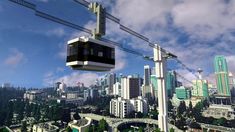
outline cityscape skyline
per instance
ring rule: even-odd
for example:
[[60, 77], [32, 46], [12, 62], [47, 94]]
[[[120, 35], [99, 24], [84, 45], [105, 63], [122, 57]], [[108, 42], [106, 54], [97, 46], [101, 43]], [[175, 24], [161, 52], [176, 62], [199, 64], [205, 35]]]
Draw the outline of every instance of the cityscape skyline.
[[44, 0], [5, 0], [0, 2], [0, 41], [1, 45], [0, 58], [0, 113], [0, 131], [9, 132], [40, 132], [44, 131], [53, 132], [134, 132], [171, 132], [218, 131], [235, 132], [235, 125], [235, 29], [234, 25], [235, 19], [235, 1], [229, 0], [182, 0], [178, 1], [172, 0], [163, 1], [159, 0], [119, 0], [115, 1], [95, 0], [74, 0], [66, 1]]
[[[51, 86], [54, 82], [63, 80], [69, 85], [84, 81], [85, 85], [89, 85], [93, 83], [95, 79], [103, 75], [103, 73], [85, 72], [75, 72], [65, 66], [65, 62], [64, 57], [66, 52], [64, 46], [69, 39], [84, 34], [72, 30], [68, 28], [42, 19], [35, 16], [28, 10], [20, 7], [7, 1], [1, 1], [0, 8], [1, 26], [0, 24], [1, 35], [0, 39], [4, 50], [1, 53], [1, 68], [0, 83], [10, 82], [16, 86], [35, 87], [42, 87]], [[216, 26], [223, 22], [212, 24], [202, 21], [197, 23], [193, 22], [188, 19], [184, 21], [180, 21], [182, 17], [189, 18], [191, 17], [180, 13], [180, 8], [192, 7], [190, 11], [192, 11], [198, 7], [205, 8], [198, 4], [191, 2], [176, 3], [172, 2], [168, 3], [163, 3], [153, 2], [159, 4], [163, 7], [167, 6], [166, 10], [160, 8], [160, 12], [149, 16], [145, 19], [140, 19], [136, 18], [132, 20], [126, 19], [135, 14], [131, 7], [136, 3], [133, 1], [126, 2], [122, 1], [112, 3], [101, 1], [107, 7], [109, 12], [113, 12], [115, 16], [119, 16], [128, 26], [131, 22], [134, 29], [150, 36], [152, 40], [157, 40], [167, 49], [174, 52], [186, 64], [195, 70], [199, 67], [204, 69], [204, 76], [211, 78], [211, 75], [214, 74], [213, 63], [213, 56], [218, 55], [223, 55], [227, 58], [230, 70], [234, 73], [234, 57], [233, 53], [234, 49], [233, 44], [235, 40], [233, 34], [229, 29], [234, 28], [227, 23], [224, 30], [218, 33]], [[94, 23], [92, 14], [87, 15], [87, 11], [81, 7], [71, 2], [60, 1], [56, 3], [58, 7], [53, 7], [55, 1], [35, 1], [34, 3], [39, 5], [40, 8], [49, 12], [57, 16], [63, 17], [66, 19], [71, 20], [87, 27], [91, 27]], [[117, 55], [118, 64], [113, 72], [122, 73], [126, 75], [135, 73], [143, 75], [142, 67], [147, 64], [154, 66], [150, 62], [144, 61], [140, 58], [123, 52], [117, 49]], [[140, 45], [130, 45], [130, 43], [141, 43], [141, 41], [131, 38], [119, 31], [113, 27], [113, 29], [108, 28], [108, 37], [112, 39], [116, 39], [130, 47], [138, 50], [144, 53], [152, 53], [152, 50]], [[226, 17], [231, 15], [234, 9], [228, 8], [235, 2], [214, 2], [214, 3], [199, 1], [198, 3], [209, 5], [224, 5], [223, 9], [216, 12], [216, 17], [220, 17], [221, 20]], [[176, 69], [190, 80], [194, 76], [174, 63], [170, 61], [168, 66], [172, 69]], [[217, 31], [212, 34], [206, 31], [203, 37], [197, 29], [195, 25], [200, 25], [203, 27], [213, 27], [208, 31]], [[148, 13], [155, 9], [152, 5], [144, 4], [144, 7], [138, 7], [137, 10], [146, 9], [144, 13]], [[220, 12], [224, 9], [229, 9], [231, 14], [220, 16]], [[202, 15], [211, 11], [206, 10], [197, 15], [191, 14], [201, 20]], [[149, 24], [160, 30], [157, 31], [147, 30]], [[171, 19], [167, 18], [167, 13], [171, 14]], [[128, 9], [131, 14], [124, 14]], [[108, 23], [108, 26], [113, 26], [113, 23]], [[186, 22], [193, 24], [190, 27]], [[141, 18], [147, 16], [140, 14]], [[208, 18], [211, 22], [214, 18]], [[64, 5], [69, 8], [64, 9]], [[77, 18], [71, 16], [81, 16]], [[120, 9], [115, 12], [118, 7]], [[62, 9], [65, 12], [61, 13]], [[159, 16], [162, 16], [159, 21]], [[27, 17], [27, 20], [22, 18]], [[81, 17], [85, 19], [78, 19]], [[140, 28], [142, 24], [143, 29]], [[191, 62], [192, 59], [196, 61]], [[78, 14], [73, 12], [79, 12]], [[36, 25], [42, 25], [39, 27]], [[125, 38], [122, 40], [119, 38]], [[70, 14], [70, 16], [65, 14]]]

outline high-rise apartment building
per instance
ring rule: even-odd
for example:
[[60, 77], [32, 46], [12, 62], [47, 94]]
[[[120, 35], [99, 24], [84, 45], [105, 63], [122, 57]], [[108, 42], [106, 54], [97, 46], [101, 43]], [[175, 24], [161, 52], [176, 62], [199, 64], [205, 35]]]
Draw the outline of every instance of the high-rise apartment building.
[[231, 96], [229, 85], [228, 70], [227, 64], [226, 60], [224, 56], [215, 56], [214, 62], [214, 66], [215, 70], [216, 78], [217, 89], [218, 95], [225, 96]]
[[144, 68], [144, 84], [145, 86], [149, 86], [150, 84], [150, 80], [151, 70], [149, 65], [145, 65]]
[[202, 97], [206, 98], [209, 97], [208, 86], [208, 81], [207, 80], [203, 80], [197, 79], [199, 80], [194, 80], [192, 81], [193, 85], [192, 96], [197, 97]]
[[138, 98], [129, 99], [125, 99], [121, 97], [120, 97], [116, 99], [112, 99], [110, 102], [110, 114], [111, 114], [117, 117], [123, 118], [127, 117], [130, 112], [133, 111], [140, 112], [144, 114], [147, 114], [148, 110], [148, 104], [147, 100], [140, 96], [136, 97]]
[[126, 99], [124, 99], [121, 97], [120, 97], [116, 99], [112, 99], [110, 102], [110, 114], [114, 115], [115, 116], [120, 118], [124, 118], [132, 111], [130, 103], [130, 101]]
[[127, 76], [129, 77], [123, 77], [121, 80], [121, 90], [122, 88], [121, 93], [122, 91], [121, 96], [125, 99], [129, 99], [137, 97], [140, 95], [140, 78], [135, 78], [131, 76]]
[[172, 97], [174, 92], [175, 92], [175, 88], [177, 87], [177, 79], [175, 71], [168, 71], [167, 73], [166, 80], [167, 78], [166, 83], [167, 92], [169, 97]]
[[155, 102], [157, 100], [158, 96], [158, 90], [157, 83], [157, 79], [156, 75], [151, 75], [151, 82], [152, 86], [151, 84], [153, 91], [153, 95]]
[[146, 99], [141, 96], [137, 96], [139, 97], [130, 100], [130, 102], [132, 110], [136, 111], [137, 112], [142, 112], [140, 113], [147, 114], [148, 112], [148, 103]]
[[112, 94], [113, 92], [113, 85], [115, 84], [116, 80], [116, 74], [114, 73], [109, 73], [107, 77], [107, 82], [109, 90], [109, 93], [107, 94]]
[[149, 65], [145, 65], [144, 68], [144, 82], [142, 86], [142, 96], [148, 99], [149, 100], [155, 99], [154, 98], [154, 92], [153, 88], [151, 84], [151, 69]]
[[121, 83], [120, 82], [116, 82], [113, 86], [113, 95], [121, 97], [121, 91], [122, 93], [121, 88]]

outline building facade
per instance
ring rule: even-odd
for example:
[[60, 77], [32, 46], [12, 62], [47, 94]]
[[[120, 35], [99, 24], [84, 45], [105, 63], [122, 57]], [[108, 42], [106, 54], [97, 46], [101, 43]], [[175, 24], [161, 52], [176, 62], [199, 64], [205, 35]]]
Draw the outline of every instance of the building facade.
[[59, 127], [56, 126], [49, 123], [41, 123], [33, 125], [33, 132], [55, 132], [59, 131]]
[[158, 90], [157, 83], [157, 79], [156, 75], [151, 75], [151, 84], [153, 91], [153, 97], [155, 101], [157, 101], [158, 95]]
[[129, 99], [137, 97], [140, 95], [140, 78], [135, 78], [131, 76], [127, 76], [129, 77], [123, 77], [121, 80], [121, 97], [123, 97], [125, 99]]
[[233, 108], [232, 109], [231, 105], [222, 105], [212, 104], [214, 105], [210, 105], [208, 109], [207, 107], [206, 111], [205, 109], [202, 114], [204, 115], [202, 116], [209, 117], [213, 117], [218, 119], [223, 117], [227, 119], [227, 120], [231, 120], [235, 119], [235, 112]]
[[110, 114], [114, 115], [115, 116], [120, 118], [124, 118], [128, 116], [127, 115], [131, 112], [132, 109], [131, 108], [130, 101], [127, 99], [125, 99], [121, 97], [120, 97], [116, 99], [112, 99], [110, 102]]
[[189, 99], [191, 97], [191, 93], [189, 89], [188, 89], [183, 86], [179, 87], [177, 87], [176, 90], [176, 95], [178, 99]]
[[177, 81], [176, 72], [174, 71], [168, 71], [167, 73], [166, 80], [167, 78], [166, 82], [166, 86], [168, 95], [168, 97], [172, 97], [174, 92], [175, 92], [175, 88], [177, 87]]
[[214, 60], [214, 66], [215, 70], [216, 78], [217, 89], [218, 95], [223, 96], [231, 96], [229, 85], [228, 70], [227, 64], [226, 60], [224, 56], [216, 56]]
[[193, 85], [192, 96], [196, 97], [200, 97], [207, 98], [209, 97], [208, 86], [208, 81], [206, 80], [197, 79], [199, 80], [194, 80], [192, 81]]
[[121, 87], [121, 83], [119, 82], [115, 82], [117, 83], [113, 84], [113, 95], [121, 97], [121, 92], [122, 94]]
[[119, 97], [116, 99], [112, 99], [110, 102], [110, 114], [114, 115], [115, 116], [120, 118], [124, 118], [128, 116], [129, 113], [133, 111], [140, 112], [144, 114], [147, 114], [148, 110], [148, 104], [147, 100], [140, 96], [139, 97], [132, 99], [125, 99], [121, 97]]

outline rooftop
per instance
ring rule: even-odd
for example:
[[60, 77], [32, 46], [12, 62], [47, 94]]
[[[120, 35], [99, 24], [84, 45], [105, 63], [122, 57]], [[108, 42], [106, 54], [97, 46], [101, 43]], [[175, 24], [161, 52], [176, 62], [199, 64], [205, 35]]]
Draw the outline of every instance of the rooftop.
[[78, 126], [78, 127], [86, 125], [88, 122], [88, 120], [84, 118], [83, 119], [77, 120], [76, 120], [71, 124]]

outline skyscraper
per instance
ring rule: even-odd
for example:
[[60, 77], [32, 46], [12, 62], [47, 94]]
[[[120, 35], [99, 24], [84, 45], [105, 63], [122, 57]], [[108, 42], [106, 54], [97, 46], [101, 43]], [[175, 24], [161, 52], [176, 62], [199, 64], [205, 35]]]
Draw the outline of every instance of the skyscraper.
[[135, 78], [131, 76], [127, 76], [129, 77], [123, 77], [121, 80], [121, 90], [122, 88], [121, 93], [122, 91], [121, 96], [125, 99], [129, 99], [137, 97], [140, 95], [140, 78]]
[[148, 99], [148, 101], [152, 100], [154, 98], [153, 95], [154, 97], [154, 92], [152, 87], [151, 84], [151, 80], [150, 75], [151, 77], [151, 69], [149, 65], [145, 65], [144, 68], [144, 82], [142, 86], [142, 96]]
[[153, 96], [154, 94], [154, 100], [156, 101], [158, 96], [158, 92], [157, 83], [157, 79], [156, 75], [151, 75], [151, 82], [154, 93]]
[[197, 79], [199, 80], [194, 80], [192, 81], [193, 85], [192, 96], [197, 97], [209, 97], [208, 88], [208, 81], [207, 80], [203, 80]]
[[150, 84], [150, 79], [151, 71], [150, 73], [151, 70], [149, 65], [145, 65], [144, 68], [144, 84], [145, 86], [149, 86]]
[[203, 70], [199, 68], [198, 71], [198, 73], [199, 79], [195, 80], [192, 81], [193, 85], [192, 96], [201, 98], [205, 98], [209, 97], [208, 86], [208, 82], [207, 80], [203, 80], [202, 78], [202, 74]]
[[173, 92], [175, 92], [175, 88], [177, 87], [177, 80], [175, 71], [168, 71], [167, 74], [166, 86], [169, 98], [170, 97], [174, 96], [173, 95]]
[[224, 56], [215, 56], [214, 63], [215, 72], [216, 76], [216, 80], [218, 95], [225, 96], [231, 96], [229, 85], [228, 70], [227, 64], [226, 60]]

